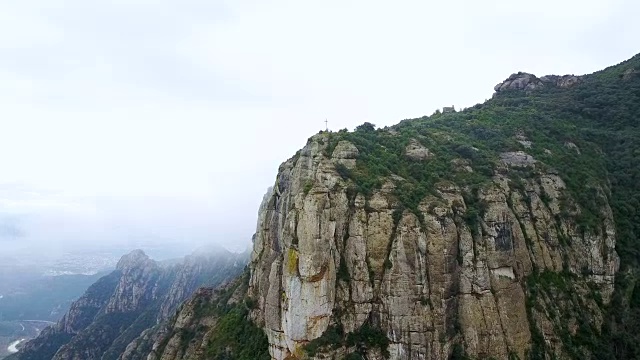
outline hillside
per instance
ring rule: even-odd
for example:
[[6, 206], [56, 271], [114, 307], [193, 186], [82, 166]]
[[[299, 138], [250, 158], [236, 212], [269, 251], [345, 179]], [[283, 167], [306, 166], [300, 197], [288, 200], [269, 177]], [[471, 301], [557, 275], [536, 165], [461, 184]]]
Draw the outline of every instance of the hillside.
[[547, 76], [540, 78], [524, 73], [515, 74], [496, 87], [496, 95], [487, 102], [459, 112], [451, 111], [402, 122], [392, 128], [378, 129], [365, 123], [354, 132], [322, 133], [310, 139], [306, 147], [281, 166], [274, 190], [261, 212], [252, 264], [250, 296], [260, 304], [252, 317], [267, 332], [272, 356], [277, 359], [328, 356], [332, 358], [463, 358], [634, 358], [638, 358], [636, 292], [640, 183], [638, 121], [640, 117], [640, 57], [587, 76]]
[[152, 260], [139, 249], [121, 258], [115, 271], [101, 278], [89, 288], [81, 298], [74, 302], [65, 316], [55, 325], [46, 329], [35, 339], [26, 343], [20, 351], [6, 359], [27, 359], [31, 360], [44, 359], [80, 359], [84, 360], [99, 359], [117, 359], [129, 343], [139, 336], [141, 332], [169, 318], [183, 301], [187, 299], [201, 286], [217, 286], [237, 277], [246, 264], [246, 255], [230, 253], [222, 250], [216, 253], [192, 255], [174, 265], [164, 266]]
[[[260, 209], [247, 289], [233, 301], [201, 293], [183, 307], [154, 348], [159, 349], [172, 338], [172, 348], [193, 349], [189, 351], [150, 352], [148, 359], [251, 359], [240, 351], [250, 344], [261, 344], [250, 329], [255, 324], [263, 329], [269, 342], [255, 352], [259, 357], [268, 350], [272, 359], [630, 359], [639, 358], [640, 291], [637, 287], [640, 210], [640, 168], [636, 160], [640, 154], [640, 55], [618, 65], [587, 76], [536, 76], [519, 72], [496, 86], [496, 95], [487, 102], [459, 112], [451, 111], [405, 121], [391, 128], [377, 129], [367, 122], [354, 131], [324, 132], [312, 137], [304, 148], [281, 166], [273, 189], [268, 193]], [[247, 313], [229, 329], [225, 320], [236, 312]], [[220, 339], [236, 339], [220, 353]], [[196, 312], [193, 304], [201, 304], [208, 311]], [[205, 331], [188, 332], [203, 323]]]

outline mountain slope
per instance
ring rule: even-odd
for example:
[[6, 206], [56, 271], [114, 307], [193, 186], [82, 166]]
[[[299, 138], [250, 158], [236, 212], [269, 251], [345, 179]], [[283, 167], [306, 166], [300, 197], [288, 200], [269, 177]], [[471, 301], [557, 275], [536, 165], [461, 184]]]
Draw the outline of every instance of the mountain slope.
[[[519, 72], [497, 86], [492, 100], [461, 112], [437, 113], [430, 117], [405, 121], [389, 129], [377, 129], [365, 123], [354, 132], [322, 133], [311, 138], [306, 147], [281, 166], [274, 190], [260, 215], [251, 268], [250, 296], [260, 305], [252, 316], [266, 330], [273, 359], [288, 359], [309, 356], [340, 358], [444, 359], [450, 357], [505, 358], [637, 358], [633, 340], [610, 346], [620, 338], [634, 338], [635, 334], [625, 331], [613, 337], [610, 333], [637, 324], [624, 296], [633, 291], [637, 275], [639, 168], [635, 161], [640, 153], [638, 122], [640, 118], [640, 56], [590, 76], [539, 77]], [[622, 265], [623, 276], [614, 276]]]
[[[211, 293], [200, 293], [188, 302], [147, 349], [125, 359], [241, 359], [242, 342], [222, 353], [209, 350], [234, 333], [220, 321], [235, 310], [250, 313], [241, 327], [261, 326], [269, 342], [254, 351], [261, 355], [268, 349], [272, 359], [634, 359], [640, 357], [640, 293], [638, 289], [640, 210], [640, 129], [640, 55], [614, 67], [587, 76], [537, 76], [518, 72], [496, 86], [496, 95], [487, 102], [459, 112], [451, 111], [402, 122], [391, 128], [377, 129], [367, 122], [353, 132], [321, 133], [311, 138], [305, 147], [281, 166], [275, 184], [261, 204], [250, 269], [250, 279], [244, 302], [218, 313], [198, 313], [196, 304], [221, 304]], [[184, 331], [201, 327], [207, 331]]]
[[178, 360], [209, 359], [270, 360], [267, 338], [262, 331], [249, 320], [249, 310], [255, 305], [246, 296], [249, 278], [249, 274], [247, 270], [242, 276], [231, 283], [219, 289], [205, 288], [199, 289], [192, 299], [188, 300], [170, 320], [158, 326], [148, 330], [140, 337], [130, 344], [119, 360]]
[[21, 351], [8, 359], [80, 359], [84, 360], [97, 359], [117, 359], [129, 343], [139, 336], [142, 331], [155, 325], [172, 315], [178, 306], [191, 295], [200, 286], [216, 286], [237, 276], [242, 270], [246, 261], [245, 256], [222, 252], [215, 254], [190, 256], [180, 263], [169, 267], [163, 267], [149, 258], [141, 251], [137, 250], [123, 257], [119, 262], [114, 272], [102, 278], [88, 289], [82, 297], [74, 303], [68, 313], [54, 326], [44, 330], [39, 337], [27, 343]]

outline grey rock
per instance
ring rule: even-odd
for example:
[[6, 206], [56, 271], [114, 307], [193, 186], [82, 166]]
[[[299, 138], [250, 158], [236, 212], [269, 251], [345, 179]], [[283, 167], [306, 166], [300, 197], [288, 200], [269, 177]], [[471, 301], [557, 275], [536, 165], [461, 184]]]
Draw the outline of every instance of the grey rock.
[[[505, 359], [513, 352], [523, 359], [531, 346], [530, 326], [543, 328], [546, 343], [558, 345], [561, 334], [556, 333], [547, 315], [552, 309], [536, 314], [535, 323], [530, 325], [525, 305], [526, 289], [523, 281], [534, 269], [562, 272], [564, 258], [575, 275], [577, 289], [588, 289], [590, 282], [599, 288], [605, 303], [609, 302], [619, 261], [615, 249], [615, 230], [609, 205], [603, 208], [605, 234], [590, 235], [583, 240], [570, 219], [554, 224], [560, 209], [560, 199], [568, 196], [562, 179], [551, 173], [540, 173], [530, 179], [523, 179], [525, 191], [513, 188], [507, 175], [499, 174], [479, 192], [480, 200], [488, 206], [478, 225], [482, 230], [473, 231], [456, 216], [467, 209], [461, 190], [452, 184], [437, 185], [438, 197], [427, 196], [419, 207], [425, 222], [406, 210], [394, 227], [394, 212], [398, 206], [393, 194], [394, 180], [390, 180], [367, 200], [360, 194], [351, 203], [347, 195], [349, 183], [336, 175], [331, 159], [324, 156], [322, 143], [317, 136], [307, 145], [298, 161], [284, 163], [277, 179], [282, 195], [271, 197], [270, 204], [259, 216], [254, 253], [251, 263], [250, 297], [257, 299], [258, 307], [252, 314], [254, 321], [262, 326], [269, 339], [271, 357], [278, 360], [304, 358], [304, 344], [319, 337], [334, 322], [339, 321], [347, 332], [354, 332], [367, 321], [375, 319], [390, 341], [390, 359], [447, 359], [456, 340], [448, 335], [456, 320], [462, 330], [465, 350], [469, 356]], [[533, 166], [537, 160], [523, 152], [503, 153], [501, 160], [508, 172], [511, 167]], [[311, 359], [341, 359], [349, 352], [347, 347], [320, 353]], [[602, 317], [597, 304], [587, 298], [577, 311], [592, 311], [596, 324]], [[301, 185], [310, 179], [318, 190], [305, 194]], [[562, 247], [559, 237], [573, 238], [571, 247]], [[367, 349], [367, 358], [382, 358], [374, 349]], [[337, 275], [341, 266], [347, 274]]]
[[532, 156], [522, 151], [515, 152], [506, 152], [500, 154], [500, 158], [503, 163], [508, 166], [515, 167], [528, 167], [533, 165], [537, 162]]
[[411, 139], [409, 143], [405, 149], [405, 156], [413, 160], [420, 161], [426, 160], [432, 158], [434, 155], [430, 150], [422, 145], [419, 141], [415, 139]]

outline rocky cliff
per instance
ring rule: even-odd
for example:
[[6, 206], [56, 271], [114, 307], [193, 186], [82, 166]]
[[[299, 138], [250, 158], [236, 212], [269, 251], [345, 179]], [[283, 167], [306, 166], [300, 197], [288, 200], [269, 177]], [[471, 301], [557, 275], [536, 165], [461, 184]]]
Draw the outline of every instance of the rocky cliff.
[[[555, 173], [546, 169], [525, 153], [504, 153], [490, 181], [479, 189], [477, 201], [485, 206], [476, 223], [464, 221], [470, 205], [461, 187], [443, 180], [420, 202], [418, 214], [402, 208], [394, 191], [407, 180], [391, 175], [369, 197], [350, 190], [351, 182], [340, 175], [335, 165], [355, 169], [359, 151], [355, 145], [343, 140], [327, 155], [330, 134], [321, 134], [313, 137], [297, 156], [282, 165], [274, 189], [260, 214], [256, 241], [252, 257], [251, 296], [257, 299], [260, 308], [254, 314], [255, 320], [265, 328], [273, 359], [302, 358], [305, 346], [337, 325], [346, 333], [358, 332], [366, 325], [379, 329], [389, 340], [387, 348], [342, 346], [321, 355], [339, 358], [348, 352], [359, 351], [368, 359], [381, 358], [384, 352], [390, 359], [447, 359], [456, 344], [463, 344], [469, 356], [507, 358], [512, 354], [524, 359], [532, 344], [532, 330], [541, 332], [547, 344], [559, 344], [560, 337], [551, 314], [559, 308], [571, 318], [573, 312], [590, 312], [597, 321], [602, 322], [598, 303], [588, 295], [596, 291], [604, 304], [608, 303], [614, 288], [614, 277], [619, 265], [615, 247], [616, 232], [604, 189], [599, 187], [597, 195], [602, 203], [602, 232], [595, 234], [581, 234], [571, 216], [561, 216], [561, 202], [573, 202], [563, 180]], [[531, 293], [526, 281], [535, 273], [554, 278], [563, 273], [575, 279], [572, 284], [580, 293], [580, 303], [557, 303], [555, 298], [539, 299], [539, 308], [527, 309], [526, 302]], [[414, 158], [416, 140], [412, 139], [405, 155]], [[513, 177], [513, 172], [525, 169], [531, 173], [527, 178]]]
[[48, 359], [66, 360], [117, 359], [129, 343], [139, 336], [142, 331], [170, 317], [182, 302], [192, 295], [199, 286], [215, 286], [236, 277], [246, 265], [246, 255], [225, 252], [214, 254], [189, 256], [177, 265], [164, 267], [152, 260], [139, 249], [122, 257], [118, 263], [115, 271], [92, 285], [84, 295], [72, 305], [70, 310], [56, 325], [44, 330], [39, 337], [27, 343], [21, 351], [8, 359]]
[[632, 218], [638, 220], [638, 167], [632, 160], [640, 147], [638, 130], [640, 82], [632, 75], [640, 62], [638, 56], [620, 65], [586, 76], [546, 76], [541, 79], [526, 73], [514, 74], [497, 86], [494, 99], [461, 112], [407, 120], [391, 128], [377, 129], [367, 122], [352, 132], [323, 132], [309, 139], [306, 146], [281, 166], [274, 186], [261, 207], [251, 263], [249, 297], [258, 303], [250, 316], [266, 332], [272, 359], [446, 359], [450, 358], [543, 359], [633, 358], [634, 348], [630, 339], [629, 328], [638, 325], [636, 314], [637, 273], [637, 229]]

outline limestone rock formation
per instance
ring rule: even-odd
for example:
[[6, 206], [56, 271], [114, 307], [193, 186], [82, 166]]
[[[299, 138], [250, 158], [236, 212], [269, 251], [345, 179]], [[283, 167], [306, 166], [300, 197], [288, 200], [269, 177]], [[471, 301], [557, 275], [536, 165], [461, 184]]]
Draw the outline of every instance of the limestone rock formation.
[[535, 75], [523, 72], [519, 72], [513, 74], [503, 82], [495, 86], [494, 89], [497, 92], [508, 90], [523, 90], [530, 91], [540, 87], [544, 86], [542, 81], [535, 76]]
[[429, 149], [425, 147], [416, 139], [412, 139], [406, 147], [405, 152], [405, 156], [413, 160], [419, 161], [426, 160], [433, 157], [434, 155]]
[[574, 86], [582, 81], [582, 77], [573, 75], [566, 75], [562, 76], [554, 75], [547, 75], [539, 78], [532, 74], [524, 72], [513, 73], [509, 78], [493, 87], [495, 92], [500, 92], [508, 90], [515, 90], [532, 91], [543, 88], [546, 86], [556, 86], [562, 88], [569, 88]]
[[357, 147], [349, 142], [347, 141], [340, 141], [337, 145], [333, 152], [332, 158], [334, 158], [336, 162], [345, 166], [350, 169], [355, 167], [357, 158], [359, 154]]
[[[605, 303], [609, 301], [618, 264], [611, 208], [602, 207], [604, 231], [599, 235], [580, 233], [571, 219], [560, 219], [560, 202], [567, 197], [564, 182], [555, 174], [544, 172], [530, 155], [520, 152], [502, 154], [505, 165], [479, 193], [479, 200], [486, 208], [480, 221], [472, 225], [461, 219], [468, 206], [459, 186], [443, 183], [437, 186], [437, 197], [427, 196], [420, 205], [420, 216], [400, 209], [394, 194], [395, 182], [391, 179], [368, 199], [350, 192], [348, 183], [336, 172], [335, 165], [341, 158], [325, 156], [326, 135], [316, 135], [299, 154], [282, 165], [275, 184], [279, 191], [266, 198], [261, 209], [251, 263], [250, 296], [259, 303], [252, 317], [267, 333], [273, 359], [303, 359], [307, 345], [338, 326], [346, 333], [357, 333], [366, 325], [381, 329], [389, 342], [387, 351], [390, 359], [447, 359], [459, 342], [470, 356], [506, 359], [513, 353], [523, 360], [531, 345], [532, 329], [538, 330], [549, 344], [557, 343], [561, 335], [554, 330], [550, 315], [559, 306], [548, 299], [530, 314], [525, 306], [529, 293], [525, 279], [535, 273], [557, 274], [563, 271], [563, 260], [568, 264], [568, 271], [580, 277], [576, 282], [579, 289], [596, 286]], [[509, 176], [511, 166], [532, 168], [536, 175], [515, 185]], [[326, 349], [316, 359], [337, 359], [354, 350], [346, 345]], [[585, 299], [581, 307], [566, 311], [590, 311], [599, 319], [597, 303]], [[360, 349], [370, 358], [381, 358], [380, 348]], [[313, 183], [313, 191], [304, 192], [304, 184]], [[574, 306], [569, 300], [561, 306]]]
[[562, 88], [569, 88], [581, 82], [583, 77], [572, 75], [566, 75], [562, 76], [552, 75], [543, 76], [540, 80], [545, 83], [550, 83]]
[[523, 151], [517, 151], [515, 152], [506, 152], [500, 154], [500, 158], [503, 163], [508, 166], [515, 167], [526, 167], [534, 165], [536, 161], [532, 156], [528, 154]]

